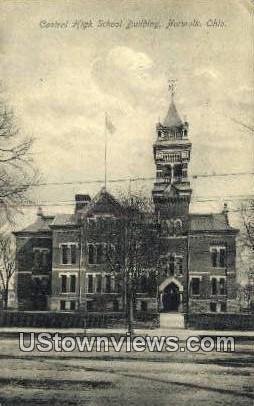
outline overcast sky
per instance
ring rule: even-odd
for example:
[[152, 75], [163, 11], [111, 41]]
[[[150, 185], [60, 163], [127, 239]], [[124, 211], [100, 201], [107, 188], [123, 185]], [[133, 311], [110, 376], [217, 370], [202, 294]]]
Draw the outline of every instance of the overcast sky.
[[[34, 159], [44, 181], [51, 182], [104, 179], [104, 111], [109, 113], [116, 130], [109, 140], [108, 168], [110, 178], [143, 176], [149, 177], [154, 175], [152, 145], [155, 140], [155, 125], [159, 118], [163, 120], [169, 104], [168, 79], [177, 79], [176, 104], [180, 115], [190, 122], [190, 139], [193, 144], [190, 174], [220, 173], [253, 171], [253, 137], [234, 122], [232, 118], [249, 123], [253, 122], [253, 28], [251, 24], [250, 1], [230, 0], [210, 1], [132, 0], [124, 1], [6, 1], [2, 0], [0, 4], [1, 33], [0, 37], [1, 67], [1, 78], [5, 84], [8, 97], [19, 119], [22, 130], [36, 138], [33, 149]], [[203, 197], [253, 193], [253, 186], [250, 175], [241, 177], [209, 178], [192, 180], [193, 195]], [[71, 200], [76, 192], [96, 193], [102, 185], [98, 184], [47, 187], [36, 189], [36, 199], [42, 201], [60, 201]], [[129, 20], [140, 21], [146, 19], [160, 24], [160, 28], [147, 28], [125, 29]], [[192, 203], [192, 211], [221, 210], [221, 202]], [[201, 23], [201, 27], [181, 27], [166, 29], [169, 19], [191, 22], [195, 19]], [[120, 28], [97, 28], [99, 19], [122, 23]], [[84, 21], [92, 20], [93, 26], [85, 30], [72, 27], [76, 19]], [[224, 22], [224, 27], [207, 27], [206, 21], [216, 19]], [[66, 28], [45, 28], [46, 23], [65, 23]], [[51, 207], [45, 211], [71, 210], [71, 205], [63, 208]], [[109, 185], [110, 192], [116, 193], [121, 185]], [[150, 181], [143, 184], [148, 192], [152, 186]]]

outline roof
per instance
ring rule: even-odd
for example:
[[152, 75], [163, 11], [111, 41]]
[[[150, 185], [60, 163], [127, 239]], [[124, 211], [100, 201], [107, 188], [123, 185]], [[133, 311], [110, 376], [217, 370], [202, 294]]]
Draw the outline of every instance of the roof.
[[55, 220], [51, 223], [51, 227], [58, 226], [69, 226], [76, 225], [76, 222], [75, 215], [71, 214], [57, 214], [54, 219]]
[[111, 213], [117, 216], [122, 215], [123, 213], [123, 209], [121, 205], [111, 194], [107, 192], [105, 188], [102, 188], [101, 190], [81, 212], [87, 215], [92, 214], [107, 213]]
[[230, 226], [228, 222], [227, 217], [224, 213], [217, 213], [213, 214], [191, 214], [190, 217], [190, 225], [191, 231], [197, 232], [202, 231], [230, 231], [237, 232], [238, 230]]
[[167, 114], [163, 123], [163, 126], [168, 127], [178, 127], [183, 125], [183, 123], [176, 108], [173, 98], [172, 100], [168, 110]]
[[36, 221], [20, 231], [19, 231], [14, 234], [21, 233], [25, 233], [44, 232], [50, 232], [50, 226], [52, 223], [54, 219], [54, 216], [39, 216], [38, 214]]

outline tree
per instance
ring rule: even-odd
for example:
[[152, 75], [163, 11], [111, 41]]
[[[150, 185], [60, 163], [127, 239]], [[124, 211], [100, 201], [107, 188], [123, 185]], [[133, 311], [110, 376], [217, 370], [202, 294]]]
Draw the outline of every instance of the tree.
[[0, 239], [0, 290], [2, 294], [4, 309], [7, 310], [8, 306], [8, 299], [10, 283], [15, 271], [15, 252], [13, 244], [11, 237], [1, 236]]
[[32, 145], [33, 139], [23, 135], [18, 127], [16, 118], [13, 111], [1, 97], [0, 102], [0, 222], [3, 224], [6, 220], [10, 223], [14, 223], [14, 216], [17, 211], [22, 213], [21, 206], [29, 201], [28, 193], [31, 186], [36, 184], [37, 174], [33, 166], [33, 162], [31, 157], [30, 150]]
[[145, 282], [146, 291], [152, 291], [157, 297], [157, 270], [159, 258], [159, 244], [158, 231], [159, 231], [157, 219], [154, 215], [153, 207], [151, 201], [141, 195], [132, 195], [130, 196], [121, 196], [120, 201], [123, 212], [117, 246], [113, 257], [109, 252], [108, 260], [112, 265], [112, 269], [118, 269], [118, 274], [122, 278], [123, 284], [124, 299], [128, 328], [129, 333], [133, 333], [133, 310], [136, 300], [137, 292], [142, 288], [141, 284]]

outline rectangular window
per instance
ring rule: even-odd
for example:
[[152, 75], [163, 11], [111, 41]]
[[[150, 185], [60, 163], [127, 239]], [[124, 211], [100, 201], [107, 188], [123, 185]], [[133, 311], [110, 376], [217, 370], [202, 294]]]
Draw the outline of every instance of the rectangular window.
[[94, 307], [94, 305], [93, 301], [87, 301], [87, 311], [89, 312], [93, 311]]
[[226, 256], [226, 252], [225, 248], [221, 248], [220, 251], [219, 261], [219, 265], [220, 267], [224, 267], [227, 265], [225, 264], [226, 260], [225, 262]]
[[211, 252], [211, 259], [212, 265], [213, 267], [217, 267], [217, 251], [216, 249], [212, 249]]
[[75, 309], [76, 311], [76, 301], [70, 301], [70, 310], [74, 311]]
[[77, 257], [76, 253], [77, 255], [76, 250], [76, 245], [72, 244], [70, 247], [71, 251], [71, 264], [76, 264], [77, 260], [77, 258], [75, 257]]
[[93, 293], [93, 275], [88, 275], [88, 293]]
[[192, 294], [195, 295], [199, 295], [200, 293], [200, 279], [198, 278], [192, 278]]
[[217, 295], [217, 282], [216, 278], [212, 278], [211, 281], [211, 294], [213, 295]]
[[67, 291], [67, 276], [65, 275], [61, 275], [61, 291], [62, 293], [66, 293]]
[[62, 253], [62, 264], [68, 264], [68, 246], [67, 244], [63, 244], [61, 245]]
[[89, 264], [94, 264], [95, 262], [95, 245], [91, 244], [89, 244], [88, 247], [88, 260]]
[[182, 275], [183, 271], [183, 258], [179, 256], [177, 258], [176, 256], [176, 261], [177, 273], [180, 275]]
[[65, 310], [65, 301], [61, 300], [60, 303], [60, 310]]
[[97, 251], [97, 264], [101, 264], [103, 261], [103, 246], [102, 244], [98, 244], [96, 245]]
[[223, 278], [222, 277], [219, 281], [219, 291], [220, 295], [225, 295], [226, 293], [225, 279]]
[[212, 302], [210, 304], [210, 311], [212, 312], [216, 312], [216, 307], [217, 309], [216, 303]]
[[42, 263], [43, 267], [47, 267], [48, 263], [48, 250], [43, 250], [42, 253]]
[[96, 291], [97, 293], [101, 293], [102, 289], [102, 276], [100, 275], [96, 275]]
[[111, 277], [110, 275], [106, 275], [106, 292], [109, 293], [111, 292]]
[[221, 302], [221, 312], [226, 312], [227, 310], [227, 306], [226, 302]]
[[71, 275], [70, 278], [70, 292], [74, 292], [72, 293], [76, 292], [76, 275]]

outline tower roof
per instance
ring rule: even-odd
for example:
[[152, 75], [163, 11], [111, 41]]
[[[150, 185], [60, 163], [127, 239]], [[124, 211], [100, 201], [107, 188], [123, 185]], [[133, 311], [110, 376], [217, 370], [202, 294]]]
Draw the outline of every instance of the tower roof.
[[173, 96], [167, 113], [167, 114], [163, 123], [163, 126], [168, 127], [178, 127], [183, 125], [183, 123], [176, 108], [173, 98]]

